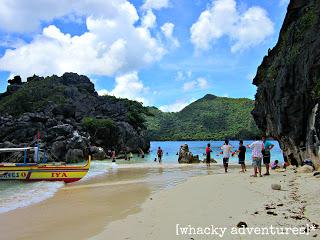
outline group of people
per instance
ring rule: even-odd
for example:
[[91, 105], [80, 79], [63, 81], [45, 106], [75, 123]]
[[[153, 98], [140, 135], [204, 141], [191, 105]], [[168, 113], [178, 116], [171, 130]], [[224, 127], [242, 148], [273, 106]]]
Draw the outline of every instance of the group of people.
[[[261, 140], [257, 140], [246, 146], [244, 145], [243, 140], [240, 140], [238, 149], [234, 152], [232, 152], [233, 146], [229, 145], [229, 140], [225, 140], [224, 144], [221, 147], [223, 158], [223, 163], [226, 174], [228, 171], [228, 165], [230, 156], [233, 155], [238, 154], [239, 163], [241, 166], [241, 171], [246, 173], [246, 167], [245, 163], [247, 147], [252, 150], [252, 163], [254, 171], [252, 177], [258, 177], [258, 173], [261, 178], [262, 176], [262, 161], [265, 166], [266, 170], [264, 174], [265, 176], [270, 175], [270, 168], [275, 169], [279, 167], [279, 163], [277, 160], [270, 166], [271, 156], [271, 151], [274, 146], [264, 135]], [[206, 163], [209, 168], [211, 159], [211, 153], [212, 151], [209, 143], [206, 148]], [[285, 161], [285, 165], [287, 164]]]

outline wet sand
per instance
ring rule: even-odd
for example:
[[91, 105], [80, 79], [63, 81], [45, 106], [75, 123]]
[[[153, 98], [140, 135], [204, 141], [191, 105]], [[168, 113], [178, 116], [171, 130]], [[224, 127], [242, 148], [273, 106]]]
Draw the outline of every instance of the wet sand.
[[[140, 206], [150, 194], [150, 186], [141, 180], [135, 180], [137, 172], [133, 171], [133, 174], [118, 180], [113, 178], [116, 176], [100, 177], [81, 183], [68, 185], [57, 192], [55, 196], [40, 203], [6, 213], [0, 215], [0, 225], [1, 239], [31, 239], [35, 240], [39, 239], [87, 239], [102, 231], [109, 222], [122, 218], [140, 211]], [[139, 175], [143, 175], [143, 171], [139, 173]]]
[[[282, 226], [291, 227], [295, 226], [300, 227], [313, 223], [319, 224], [320, 214], [320, 187], [319, 180], [310, 174], [296, 174], [292, 171], [274, 173], [270, 176], [261, 178], [250, 178], [251, 168], [244, 174], [239, 172], [238, 168], [232, 167], [227, 175], [219, 165], [209, 169], [188, 167], [170, 169], [165, 167], [151, 169], [141, 168], [121, 169], [107, 176], [96, 177], [90, 180], [68, 185], [60, 190], [55, 196], [38, 204], [16, 210], [0, 215], [0, 225], [1, 239], [115, 239], [132, 239], [136, 240], [145, 239], [155, 240], [159, 239], [221, 239], [218, 235], [177, 235], [177, 224], [182, 227], [190, 225], [204, 227], [211, 225], [230, 229], [236, 226], [238, 222], [243, 221], [247, 223], [249, 227]], [[222, 239], [256, 239], [257, 236], [232, 236], [227, 231]], [[313, 235], [320, 234], [319, 229], [309, 235], [298, 236], [294, 239], [314, 239]], [[267, 239], [290, 239], [295, 238], [291, 235], [278, 237], [272, 236], [258, 236]], [[269, 186], [273, 183], [279, 183], [283, 186], [281, 191], [275, 191]], [[196, 177], [189, 178], [192, 171]], [[176, 178], [180, 175], [185, 177]], [[173, 180], [174, 186], [170, 184]]]

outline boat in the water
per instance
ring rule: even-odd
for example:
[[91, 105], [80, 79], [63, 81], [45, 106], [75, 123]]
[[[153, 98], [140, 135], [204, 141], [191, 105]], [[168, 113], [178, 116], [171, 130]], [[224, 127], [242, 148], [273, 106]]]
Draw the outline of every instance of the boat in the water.
[[26, 147], [24, 148], [14, 148], [0, 149], [0, 152], [18, 152], [24, 151], [24, 163], [0, 163], [0, 180], [12, 180], [35, 181], [63, 181], [67, 183], [78, 181], [86, 175], [90, 167], [91, 156], [89, 155], [88, 159], [84, 165], [61, 165], [42, 163], [26, 163], [26, 151], [34, 151], [35, 159], [39, 158], [39, 147]]

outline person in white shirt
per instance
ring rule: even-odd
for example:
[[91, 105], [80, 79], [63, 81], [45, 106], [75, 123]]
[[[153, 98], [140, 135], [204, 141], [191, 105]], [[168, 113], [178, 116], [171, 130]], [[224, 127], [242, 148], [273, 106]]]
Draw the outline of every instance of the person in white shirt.
[[229, 140], [226, 139], [224, 144], [221, 148], [223, 151], [223, 163], [225, 170], [226, 174], [228, 171], [227, 171], [228, 169], [228, 164], [232, 148], [231, 144], [230, 146], [229, 144]]
[[255, 141], [249, 145], [246, 146], [251, 149], [252, 149], [252, 162], [254, 169], [254, 175], [253, 173], [252, 177], [257, 177], [257, 174], [259, 170], [259, 176], [262, 177], [261, 170], [261, 162], [263, 157], [262, 152], [263, 148], [264, 150], [264, 145], [262, 140], [258, 140], [256, 141]]

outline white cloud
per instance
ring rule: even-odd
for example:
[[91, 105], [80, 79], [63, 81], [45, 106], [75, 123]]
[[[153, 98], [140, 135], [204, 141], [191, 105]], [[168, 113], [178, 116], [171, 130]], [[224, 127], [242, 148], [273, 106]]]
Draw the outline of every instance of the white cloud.
[[98, 95], [100, 96], [111, 95], [109, 91], [106, 89], [101, 89], [97, 91]]
[[216, 41], [224, 36], [228, 36], [232, 42], [231, 51], [234, 52], [240, 51], [257, 45], [263, 42], [268, 37], [272, 35], [274, 31], [274, 24], [269, 18], [267, 13], [263, 8], [255, 6], [248, 9], [242, 13], [237, 10], [236, 1], [234, 0], [213, 0], [211, 6], [201, 13], [197, 21], [192, 26], [190, 29], [191, 37], [191, 41], [194, 45], [197, 51], [200, 50], [208, 50]]
[[178, 72], [177, 70], [176, 78], [174, 79], [178, 81], [191, 79], [192, 75], [192, 71], [191, 70], [187, 71], [185, 71], [179, 70]]
[[160, 106], [159, 109], [164, 112], [178, 112], [180, 111], [192, 102], [196, 100], [192, 99], [188, 101], [183, 100], [179, 100], [172, 104]]
[[38, 30], [41, 24], [41, 23], [51, 21], [58, 18], [65, 17], [69, 20], [74, 20], [78, 21], [79, 16], [91, 17], [96, 19], [105, 18], [113, 19], [117, 16], [119, 12], [127, 12], [126, 17], [137, 20], [138, 16], [134, 6], [126, 0], [96, 0], [92, 1], [86, 0], [48, 0], [44, 1], [34, 0], [0, 0], [0, 28], [9, 32], [26, 32]]
[[197, 78], [196, 80], [190, 81], [184, 83], [183, 88], [184, 91], [188, 91], [200, 89], [204, 89], [208, 87], [208, 83], [206, 79], [202, 77]]
[[153, 28], [156, 24], [156, 17], [153, 13], [152, 10], [148, 10], [146, 14], [143, 16], [142, 21], [142, 26], [146, 28]]
[[149, 89], [145, 87], [144, 86], [143, 82], [139, 79], [138, 74], [137, 72], [131, 72], [117, 77], [115, 78], [116, 85], [114, 89], [110, 91], [103, 89], [99, 90], [98, 93], [100, 95], [111, 95], [122, 98], [126, 98], [138, 101], [143, 103], [148, 106], [148, 101], [144, 98], [140, 96], [142, 96], [147, 93]]
[[173, 36], [173, 33], [175, 25], [172, 23], [168, 22], [166, 23], [161, 26], [161, 29], [163, 33], [167, 40], [171, 42], [171, 44], [175, 47], [179, 47], [180, 45], [179, 41], [178, 40], [178, 39]]
[[197, 83], [194, 79], [193, 81], [185, 82], [183, 86], [183, 90], [185, 91], [189, 91], [196, 88], [197, 84]]
[[[26, 77], [35, 74], [41, 75], [62, 74], [70, 71], [89, 75], [93, 74], [107, 76], [115, 76], [138, 70], [156, 61], [160, 60], [167, 50], [157, 38], [153, 37], [148, 28], [155, 24], [155, 19], [152, 20], [153, 12], [147, 13], [149, 20], [144, 22], [144, 26], [137, 26], [137, 22], [139, 17], [134, 6], [125, 0], [116, 0], [108, 1], [96, 0], [94, 4], [90, 4], [85, 0], [73, 1], [74, 11], [81, 13], [91, 15], [86, 17], [86, 24], [88, 31], [79, 36], [72, 36], [63, 32], [55, 26], [51, 25], [43, 29], [42, 33], [38, 34], [30, 43], [19, 46], [15, 49], [8, 49], [0, 60], [0, 70], [8, 71]], [[27, 8], [34, 6], [34, 1], [30, 1], [30, 6], [24, 1], [14, 1], [10, 6], [6, 0], [0, 4], [6, 6], [10, 16], [13, 13], [19, 16], [17, 11], [21, 9], [21, 5]], [[35, 17], [30, 16], [32, 21], [39, 21], [42, 15]], [[52, 17], [58, 16], [60, 7], [51, 10], [58, 13]], [[54, 1], [48, 1], [49, 6], [55, 7]], [[60, 1], [63, 6], [66, 1]], [[38, 10], [42, 6], [40, 1]], [[29, 20], [25, 20], [27, 25]], [[9, 16], [5, 22], [8, 22]]]
[[206, 79], [202, 77], [199, 77], [197, 80], [198, 84], [201, 89], [204, 89], [208, 87], [208, 83]]
[[142, 9], [154, 9], [158, 10], [162, 8], [166, 8], [169, 7], [169, 0], [145, 0], [144, 5], [143, 3]]

